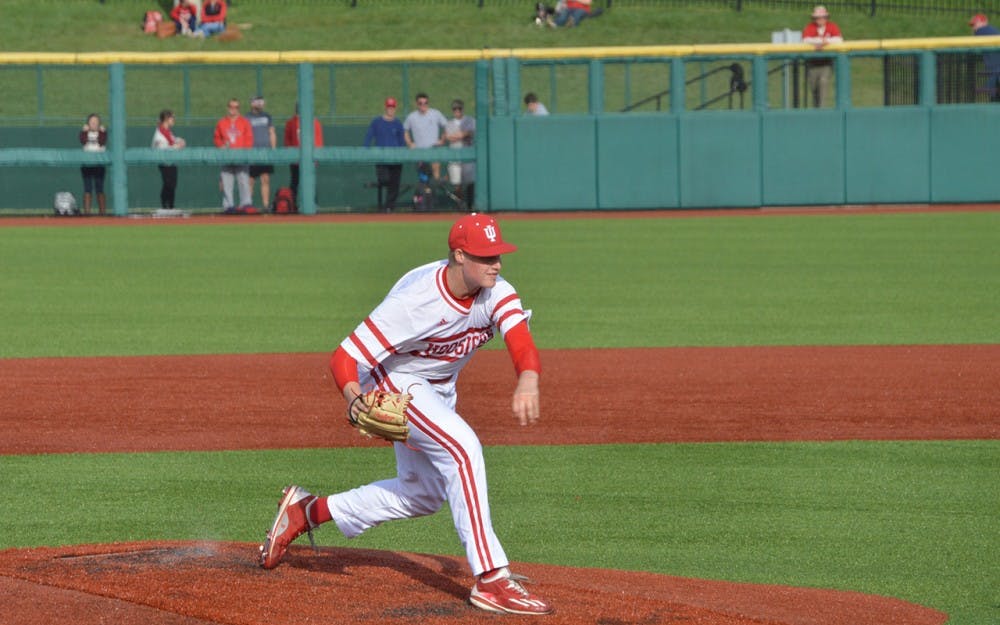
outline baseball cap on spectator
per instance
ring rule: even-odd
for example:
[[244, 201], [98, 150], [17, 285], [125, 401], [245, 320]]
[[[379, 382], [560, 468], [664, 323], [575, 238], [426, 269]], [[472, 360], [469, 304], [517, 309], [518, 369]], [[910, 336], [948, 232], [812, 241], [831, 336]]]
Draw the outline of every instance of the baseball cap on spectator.
[[985, 14], [980, 13], [973, 15], [969, 22], [969, 26], [974, 26], [988, 23], [988, 20]]
[[452, 227], [449, 234], [449, 249], [454, 250], [461, 250], [474, 256], [490, 257], [513, 252], [518, 248], [514, 245], [503, 241], [499, 225], [491, 216], [474, 213], [470, 213], [458, 219]]
[[814, 18], [825, 17], [829, 17], [829, 13], [826, 8], [826, 7], [821, 5], [817, 5], [813, 10], [811, 17]]
[[387, 107], [396, 107], [397, 103], [396, 99], [392, 97], [387, 97], [384, 104]]

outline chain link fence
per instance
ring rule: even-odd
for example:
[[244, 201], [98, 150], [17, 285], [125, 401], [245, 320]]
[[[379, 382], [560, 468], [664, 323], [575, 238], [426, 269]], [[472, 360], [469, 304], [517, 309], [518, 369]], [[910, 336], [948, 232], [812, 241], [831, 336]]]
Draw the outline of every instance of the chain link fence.
[[[839, 13], [850, 12], [861, 12], [873, 17], [896, 14], [926, 15], [946, 13], [965, 14], [971, 15], [975, 13], [1000, 14], [1000, 0], [593, 0], [593, 6], [602, 8], [646, 6], [670, 8], [679, 7], [715, 7], [730, 8], [736, 11], [753, 8], [809, 10], [817, 4], [822, 4]], [[533, 0], [229, 0], [228, 5], [300, 4], [355, 7], [381, 5], [394, 5], [419, 6], [423, 5], [492, 7], [506, 6], [530, 9], [537, 3]], [[158, 0], [157, 4], [168, 10], [173, 6], [173, 0]], [[132, 0], [97, 0], [101, 3], [119, 3]], [[544, 5], [556, 5], [556, 0], [543, 0]]]
[[[746, 8], [791, 9], [809, 10], [819, 2], [831, 9], [841, 13], [849, 11], [862, 12], [872, 16], [896, 14], [928, 14], [951, 13], [965, 14], [984, 13], [1000, 13], [1000, 0], [830, 0], [826, 1], [820, 0], [593, 0], [593, 6], [606, 8], [640, 6], [687, 7], [722, 7], [740, 11]], [[481, 8], [485, 6], [534, 6], [534, 2], [530, 0], [417, 0], [418, 4], [467, 5], [474, 3]], [[394, 0], [289, 0], [303, 2], [347, 2], [353, 7], [390, 2]], [[273, 2], [279, 0], [237, 0], [244, 3], [261, 2]], [[546, 0], [545, 4], [554, 5], [556, 0]]]

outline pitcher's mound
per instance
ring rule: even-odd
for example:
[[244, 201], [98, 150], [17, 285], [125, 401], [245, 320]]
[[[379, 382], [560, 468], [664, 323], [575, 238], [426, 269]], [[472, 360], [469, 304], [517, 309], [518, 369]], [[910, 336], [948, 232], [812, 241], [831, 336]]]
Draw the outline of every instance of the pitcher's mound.
[[[0, 551], [0, 604], [4, 605], [4, 622], [12, 625], [58, 622], [64, 625], [87, 625], [103, 623], [157, 625], [200, 625], [215, 623], [254, 625], [336, 623], [498, 624], [504, 617], [483, 612], [466, 603], [471, 579], [465, 561], [454, 557], [342, 548], [322, 548], [318, 554], [306, 547], [294, 545], [279, 568], [266, 572], [255, 564], [257, 545], [233, 543], [157, 542]], [[796, 625], [938, 625], [948, 620], [946, 614], [896, 599], [846, 592], [687, 579], [647, 573], [571, 568], [537, 564], [516, 564], [511, 568], [537, 582], [530, 587], [555, 605], [556, 612], [537, 621], [551, 625], [697, 624], [716, 625], [779, 624]], [[519, 622], [530, 617], [508, 617]]]

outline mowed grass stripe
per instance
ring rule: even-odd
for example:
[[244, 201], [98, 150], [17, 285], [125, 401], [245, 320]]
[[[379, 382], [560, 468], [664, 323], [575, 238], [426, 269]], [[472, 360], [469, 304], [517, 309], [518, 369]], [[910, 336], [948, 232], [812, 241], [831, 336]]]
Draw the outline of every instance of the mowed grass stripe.
[[[689, 218], [597, 219], [500, 219], [506, 237], [521, 247], [505, 259], [503, 272], [534, 312], [533, 329], [540, 348], [674, 346], [1000, 343], [996, 312], [1000, 307], [1000, 212], [968, 212]], [[416, 264], [445, 256], [448, 220], [425, 222], [195, 225], [172, 227], [0, 228], [0, 357], [67, 356], [325, 351], [337, 343], [378, 303], [397, 277]]]

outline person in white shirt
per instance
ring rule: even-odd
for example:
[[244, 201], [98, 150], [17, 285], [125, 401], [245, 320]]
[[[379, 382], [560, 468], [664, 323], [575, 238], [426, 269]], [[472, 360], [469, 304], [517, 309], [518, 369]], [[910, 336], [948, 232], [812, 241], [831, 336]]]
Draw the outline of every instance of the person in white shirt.
[[[159, 114], [159, 124], [154, 132], [151, 145], [152, 149], [175, 150], [183, 148], [186, 144], [184, 139], [174, 135], [172, 129], [175, 123], [175, 117], [171, 110], [165, 109]], [[162, 183], [160, 195], [161, 209], [174, 209], [176, 189], [178, 178], [178, 169], [176, 165], [161, 162], [158, 166], [161, 176]]]
[[526, 115], [543, 116], [549, 115], [549, 112], [543, 103], [539, 101], [537, 94], [530, 92], [524, 96], [524, 101], [526, 108]]
[[[413, 148], [427, 148], [440, 146], [444, 144], [442, 133], [446, 125], [447, 121], [443, 114], [438, 110], [429, 106], [429, 96], [422, 92], [417, 94], [415, 100], [417, 109], [408, 114], [404, 121], [405, 140], [408, 147]], [[440, 179], [440, 162], [432, 162], [431, 167], [434, 180]]]

